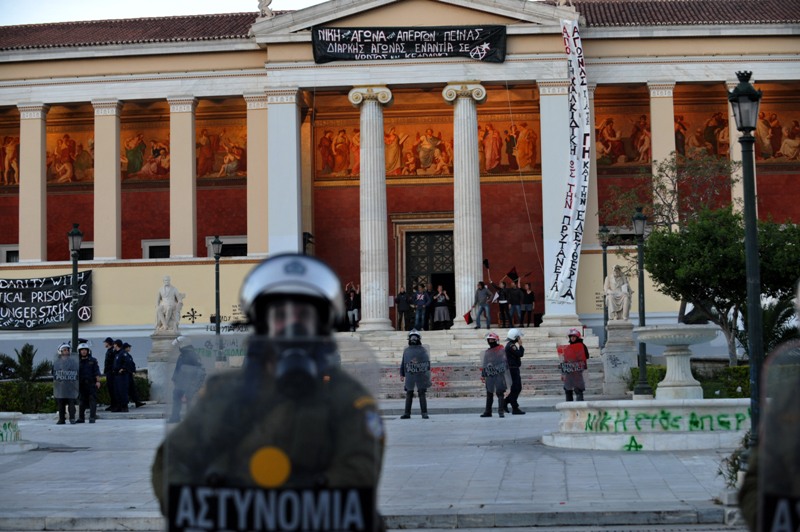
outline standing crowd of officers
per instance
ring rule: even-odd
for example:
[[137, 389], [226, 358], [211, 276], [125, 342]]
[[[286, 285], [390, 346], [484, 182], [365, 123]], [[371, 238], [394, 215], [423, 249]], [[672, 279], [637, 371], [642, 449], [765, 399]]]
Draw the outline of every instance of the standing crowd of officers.
[[89, 423], [95, 423], [97, 416], [97, 392], [101, 386], [101, 377], [104, 373], [111, 403], [105, 410], [113, 412], [128, 412], [128, 402], [133, 402], [137, 408], [144, 405], [138, 396], [134, 381], [136, 367], [131, 354], [131, 345], [121, 340], [108, 337], [103, 341], [106, 348], [103, 371], [101, 372], [98, 360], [92, 356], [91, 343], [83, 339], [79, 339], [77, 358], [72, 355], [70, 342], [59, 345], [53, 371], [54, 383], [54, 396], [57, 404], [58, 418], [57, 424], [66, 424], [68, 415], [69, 424], [86, 423], [85, 413], [89, 410]]

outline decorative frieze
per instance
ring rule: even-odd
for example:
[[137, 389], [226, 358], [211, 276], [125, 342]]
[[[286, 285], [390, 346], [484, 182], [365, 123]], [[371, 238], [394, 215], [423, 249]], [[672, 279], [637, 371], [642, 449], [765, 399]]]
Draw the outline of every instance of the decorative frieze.
[[20, 104], [17, 106], [20, 112], [20, 118], [23, 120], [44, 120], [50, 107], [49, 105], [41, 103], [29, 103], [27, 104]]
[[170, 113], [189, 113], [194, 112], [197, 104], [197, 100], [193, 97], [175, 97], [171, 98], [166, 98], [170, 106]]
[[255, 94], [245, 94], [244, 98], [246, 102], [247, 110], [251, 110], [266, 109], [268, 106], [268, 99], [266, 93], [259, 93]]
[[267, 101], [268, 104], [288, 104], [297, 103], [298, 93], [298, 89], [277, 89], [275, 90], [270, 90], [266, 91]]
[[95, 116], [118, 116], [122, 108], [122, 103], [118, 100], [92, 100], [92, 104], [94, 108], [94, 112]]
[[569, 80], [554, 80], [552, 81], [537, 81], [538, 88], [541, 96], [562, 95], [568, 95]]
[[676, 82], [648, 82], [648, 86], [650, 93], [650, 98], [673, 98], [673, 90]]

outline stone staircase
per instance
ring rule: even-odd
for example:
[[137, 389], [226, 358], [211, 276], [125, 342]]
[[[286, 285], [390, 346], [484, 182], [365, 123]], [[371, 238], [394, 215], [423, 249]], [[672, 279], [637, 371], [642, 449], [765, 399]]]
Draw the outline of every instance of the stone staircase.
[[[452, 328], [448, 330], [422, 332], [422, 343], [429, 348], [432, 366], [432, 387], [428, 394], [433, 397], [483, 397], [485, 392], [480, 380], [480, 361], [487, 344], [484, 338], [486, 330]], [[558, 364], [556, 345], [565, 344], [568, 327], [524, 328], [523, 344], [525, 351], [521, 372], [523, 387], [522, 395], [562, 395], [563, 391]], [[337, 338], [341, 340], [343, 360], [347, 360], [347, 349], [356, 349], [359, 343], [367, 344], [373, 350], [380, 368], [380, 383], [379, 394], [381, 398], [400, 398], [404, 396], [403, 384], [400, 380], [399, 370], [403, 351], [407, 345], [407, 331], [357, 331], [337, 334]], [[591, 355], [588, 372], [584, 373], [587, 386], [586, 394], [601, 395], [603, 390], [603, 369], [597, 337], [588, 332], [584, 339]], [[509, 329], [492, 328], [504, 340]]]

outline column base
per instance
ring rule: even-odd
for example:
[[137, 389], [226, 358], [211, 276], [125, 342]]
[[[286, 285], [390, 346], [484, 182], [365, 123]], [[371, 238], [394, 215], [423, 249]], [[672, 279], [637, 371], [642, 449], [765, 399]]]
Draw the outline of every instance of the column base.
[[394, 327], [391, 321], [387, 318], [385, 319], [366, 319], [359, 321], [357, 331], [361, 332], [364, 331], [387, 331], [394, 330]]
[[555, 327], [573, 327], [582, 328], [579, 318], [576, 314], [572, 315], [552, 315], [544, 314], [540, 327], [554, 328]]

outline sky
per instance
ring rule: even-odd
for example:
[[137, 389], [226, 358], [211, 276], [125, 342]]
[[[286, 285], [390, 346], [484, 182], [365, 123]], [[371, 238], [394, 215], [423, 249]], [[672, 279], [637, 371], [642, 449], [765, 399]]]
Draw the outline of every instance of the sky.
[[[0, 26], [11, 25], [72, 21], [151, 17], [181, 15], [244, 12], [258, 12], [258, 0], [135, 0], [131, 2], [118, 0], [0, 0]], [[273, 10], [295, 10], [324, 2], [326, 0], [273, 0], [269, 7]]]

